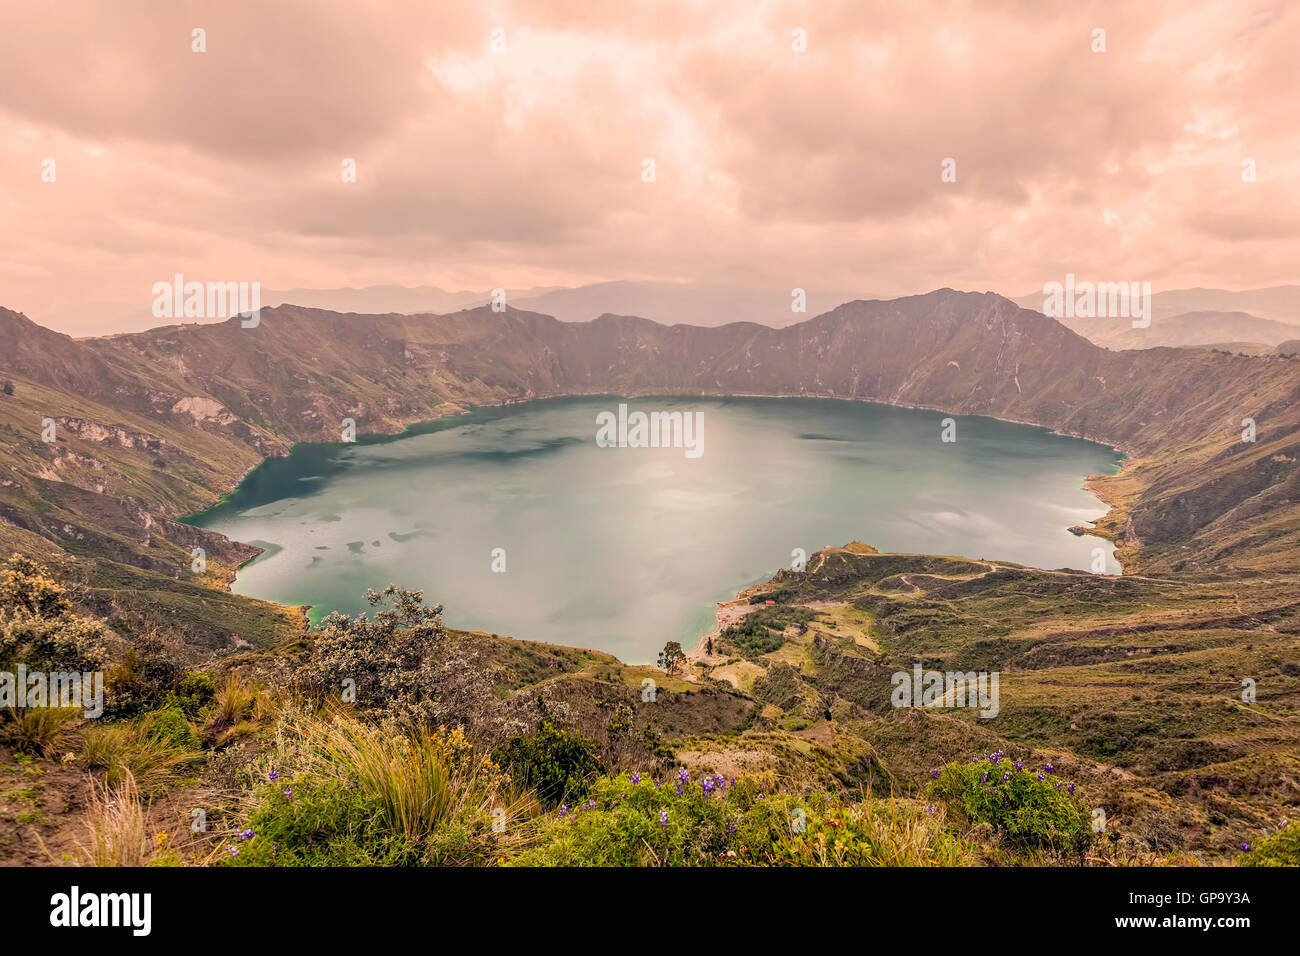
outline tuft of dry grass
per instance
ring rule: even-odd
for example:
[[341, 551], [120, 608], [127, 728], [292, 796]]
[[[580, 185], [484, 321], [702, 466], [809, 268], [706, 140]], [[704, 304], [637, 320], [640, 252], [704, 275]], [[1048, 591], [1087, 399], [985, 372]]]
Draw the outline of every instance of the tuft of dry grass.
[[[232, 670], [222, 686], [218, 688], [214, 696], [214, 709], [207, 725], [214, 730], [230, 727], [252, 715], [259, 698], [259, 691], [253, 684]], [[270, 706], [264, 702], [263, 707]]]
[[419, 732], [399, 736], [355, 721], [333, 721], [312, 726], [308, 752], [314, 754], [317, 772], [338, 774], [356, 783], [363, 791], [378, 796], [386, 827], [414, 841], [421, 841], [451, 820], [484, 819], [490, 816], [499, 781], [490, 764], [467, 757], [461, 764], [442, 737]]
[[84, 731], [81, 755], [89, 768], [106, 770], [106, 786], [119, 786], [129, 779], [133, 788], [138, 787], [149, 793], [155, 792], [174, 779], [177, 770], [198, 758], [200, 753], [178, 747], [164, 739], [149, 736], [141, 725], [117, 723], [92, 726]]
[[391, 723], [373, 724], [356, 719], [337, 708], [324, 707], [314, 713], [286, 705], [277, 724], [272, 768], [280, 771], [345, 782], [376, 806], [374, 819], [384, 831], [422, 848], [426, 860], [447, 866], [494, 859], [505, 842], [516, 843], [525, 835], [518, 821], [539, 811], [534, 797], [516, 792], [507, 776], [484, 754], [475, 749], [460, 730], [403, 728]]
[[31, 707], [27, 708], [8, 709], [8, 720], [0, 725], [0, 735], [20, 751], [41, 756], [49, 756], [54, 753], [60, 740], [74, 727], [84, 719], [84, 713], [78, 708]]
[[133, 777], [128, 770], [117, 787], [101, 786], [92, 780], [88, 807], [84, 819], [86, 843], [77, 842], [77, 864], [84, 866], [107, 867], [142, 866], [150, 862], [156, 851], [156, 844], [149, 836], [145, 807]]

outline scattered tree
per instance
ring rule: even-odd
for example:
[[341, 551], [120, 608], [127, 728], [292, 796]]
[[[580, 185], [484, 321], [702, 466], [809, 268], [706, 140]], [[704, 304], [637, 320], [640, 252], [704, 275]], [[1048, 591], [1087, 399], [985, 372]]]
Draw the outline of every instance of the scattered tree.
[[686, 659], [679, 642], [669, 641], [659, 655], [658, 663], [659, 668], [671, 675], [678, 672]]

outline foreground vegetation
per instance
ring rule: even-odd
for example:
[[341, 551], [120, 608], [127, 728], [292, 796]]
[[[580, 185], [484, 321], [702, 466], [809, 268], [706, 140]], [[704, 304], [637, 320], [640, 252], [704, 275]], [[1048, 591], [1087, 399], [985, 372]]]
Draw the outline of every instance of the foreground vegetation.
[[[1166, 594], [1158, 582], [1111, 581], [946, 559], [882, 555], [858, 547], [819, 551], [806, 574], [785, 573], [744, 597], [758, 609], [718, 636], [715, 651], [679, 677], [600, 654], [450, 630], [418, 591], [370, 592], [371, 615], [329, 617], [305, 638], [188, 664], [170, 651], [165, 633], [125, 636], [88, 610], [70, 577], [17, 557], [0, 568], [0, 671], [24, 661], [30, 670], [105, 670], [105, 715], [89, 721], [76, 709], [0, 708], [0, 860], [30, 864], [286, 866], [361, 865], [661, 866], [1136, 865], [1207, 862], [1273, 866], [1297, 864], [1296, 771], [1291, 619], [1263, 610], [1264, 591], [1233, 584], [1233, 605], [1273, 627], [1237, 641], [1209, 583], [1192, 620], [1185, 591]], [[939, 668], [950, 661], [1005, 669], [1001, 713], [990, 721], [957, 709], [892, 710], [887, 675], [911, 655]], [[1261, 695], [1251, 707], [1224, 693], [1212, 713], [1197, 705], [1202, 671], [1235, 674], [1245, 659]], [[1130, 605], [1156, 617], [1168, 606], [1169, 636], [1144, 631], [1145, 653], [1128, 653], [1121, 621]], [[1045, 685], [1064, 667], [1091, 674], [1067, 701]], [[1135, 689], [1159, 683], [1182, 697], [1171, 713]], [[1029, 666], [1065, 655], [1056, 668]], [[1114, 634], [1098, 634], [1097, 614]], [[1124, 723], [1140, 710], [1146, 725]]]

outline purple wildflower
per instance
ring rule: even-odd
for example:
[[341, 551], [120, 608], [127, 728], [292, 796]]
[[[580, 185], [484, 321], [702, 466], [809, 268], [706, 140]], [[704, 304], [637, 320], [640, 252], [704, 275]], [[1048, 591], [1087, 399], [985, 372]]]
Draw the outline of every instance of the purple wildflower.
[[228, 854], [233, 858], [238, 855], [240, 851], [239, 847], [232, 845], [227, 847]]
[[293, 789], [290, 787], [285, 789], [284, 795], [287, 799], [292, 800], [294, 795]]
[[567, 805], [562, 804], [558, 812], [558, 817], [563, 818], [567, 816], [569, 812]]
[[669, 815], [667, 810], [660, 810], [659, 821], [662, 826], [667, 826], [669, 821]]
[[268, 780], [272, 782], [276, 781], [278, 779], [279, 775], [278, 771], [272, 769], [268, 774]]
[[636, 785], [641, 782], [642, 778], [639, 772], [634, 772], [631, 776], [630, 781], [632, 785]]

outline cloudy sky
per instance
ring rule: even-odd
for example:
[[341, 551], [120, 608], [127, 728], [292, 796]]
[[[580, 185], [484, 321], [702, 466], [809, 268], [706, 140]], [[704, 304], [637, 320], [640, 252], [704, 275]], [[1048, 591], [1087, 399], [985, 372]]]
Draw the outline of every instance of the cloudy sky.
[[[110, 331], [125, 302], [149, 308], [152, 284], [182, 272], [188, 280], [259, 281], [265, 289], [426, 284], [451, 289], [569, 285], [614, 279], [663, 279], [778, 289], [827, 287], [902, 295], [944, 286], [1023, 295], [1068, 272], [1102, 281], [1149, 280], [1155, 290], [1201, 285], [1244, 288], [1300, 281], [1300, 104], [1297, 88], [1300, 5], [1277, 0], [1080, 3], [659, 2], [567, 0], [358, 3], [354, 0], [66, 3], [5, 3], [0, 17], [0, 304], [76, 333]], [[956, 182], [940, 180], [946, 158], [955, 160]], [[343, 182], [344, 160], [356, 161], [356, 182]], [[1253, 160], [1256, 182], [1243, 182], [1243, 160]], [[194, 29], [202, 29], [206, 52], [194, 52]]]

